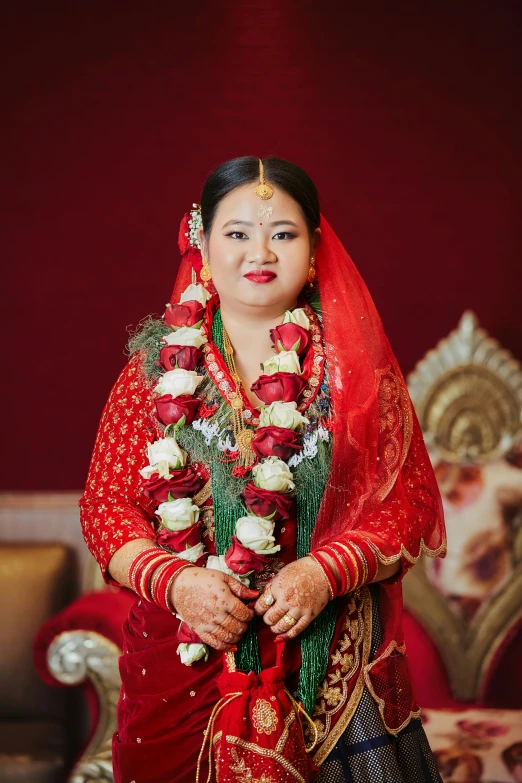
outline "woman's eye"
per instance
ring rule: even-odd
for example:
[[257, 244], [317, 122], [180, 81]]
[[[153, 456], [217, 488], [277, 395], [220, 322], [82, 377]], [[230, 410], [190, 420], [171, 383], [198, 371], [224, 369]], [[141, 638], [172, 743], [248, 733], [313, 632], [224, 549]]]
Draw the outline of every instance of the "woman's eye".
[[295, 238], [296, 234], [289, 232], [278, 232], [274, 237], [274, 239], [278, 240], [278, 241], [287, 239], [291, 239]]
[[243, 232], [238, 231], [234, 231], [232, 232], [231, 232], [226, 235], [227, 237], [231, 237], [235, 239], [242, 239], [247, 238], [245, 233]]

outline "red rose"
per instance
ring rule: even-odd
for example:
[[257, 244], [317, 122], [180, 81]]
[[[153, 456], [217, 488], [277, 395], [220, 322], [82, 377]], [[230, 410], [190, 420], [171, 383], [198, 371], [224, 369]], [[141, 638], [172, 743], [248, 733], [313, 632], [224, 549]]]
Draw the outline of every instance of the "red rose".
[[176, 364], [180, 369], [190, 370], [194, 370], [197, 365], [202, 354], [201, 349], [193, 346], [169, 345], [165, 345], [160, 351], [160, 358], [158, 365], [169, 371], [176, 368]]
[[184, 643], [191, 644], [201, 642], [201, 640], [197, 633], [190, 628], [186, 623], [182, 621], [179, 626], [177, 633], [177, 638], [180, 643]]
[[245, 547], [234, 535], [232, 538], [232, 544], [225, 554], [225, 562], [227, 566], [237, 574], [242, 575], [254, 570], [255, 571], [262, 572], [269, 559], [267, 556], [260, 555]]
[[299, 437], [297, 433], [289, 429], [272, 425], [265, 427], [261, 427], [256, 430], [256, 436], [252, 442], [252, 448], [255, 454], [259, 457], [263, 457], [276, 456], [283, 460], [287, 460], [294, 454], [302, 449], [302, 445]]
[[166, 324], [171, 327], [178, 327], [187, 326], [191, 327], [203, 320], [205, 312], [205, 307], [198, 301], [194, 300], [190, 300], [179, 304], [168, 304], [164, 316]]
[[196, 415], [197, 409], [200, 401], [190, 395], [181, 395], [175, 398], [171, 394], [166, 394], [155, 399], [155, 404], [158, 418], [163, 425], [176, 424], [185, 415], [185, 423], [187, 425], [191, 424]]
[[166, 547], [175, 552], [182, 554], [184, 550], [197, 545], [201, 540], [201, 523], [197, 522], [182, 530], [176, 531], [172, 531], [161, 526], [156, 537], [157, 543], [161, 546]]
[[282, 372], [278, 372], [272, 375], [262, 375], [252, 384], [251, 389], [266, 405], [276, 401], [291, 402], [296, 401], [306, 385], [306, 380], [301, 376], [294, 373]]
[[172, 478], [168, 479], [161, 478], [158, 473], [154, 473], [145, 483], [145, 494], [149, 497], [154, 498], [157, 503], [167, 502], [169, 493], [175, 499], [193, 495], [198, 492], [202, 484], [202, 480], [198, 475], [193, 467], [190, 466], [186, 468], [174, 471]]
[[273, 490], [269, 490], [256, 487], [252, 480], [245, 487], [242, 492], [242, 497], [249, 511], [258, 516], [267, 517], [271, 517], [275, 513], [274, 520], [285, 519], [289, 519], [290, 515], [290, 508], [294, 499], [291, 494], [281, 493]]
[[302, 355], [308, 347], [310, 340], [310, 335], [308, 331], [295, 323], [289, 322], [270, 330], [270, 335], [275, 349], [278, 353], [282, 350], [288, 351], [295, 350], [298, 355]]

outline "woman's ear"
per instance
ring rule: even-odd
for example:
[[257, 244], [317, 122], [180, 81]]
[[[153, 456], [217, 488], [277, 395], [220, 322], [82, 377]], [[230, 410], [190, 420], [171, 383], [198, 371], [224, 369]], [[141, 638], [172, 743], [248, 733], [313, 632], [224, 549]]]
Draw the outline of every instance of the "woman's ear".
[[203, 258], [207, 256], [207, 252], [208, 244], [205, 236], [203, 227], [198, 228], [198, 237], [200, 245], [201, 250], [201, 254]]
[[316, 228], [313, 235], [312, 240], [312, 254], [315, 254], [318, 245], [321, 239], [321, 230], [320, 228]]

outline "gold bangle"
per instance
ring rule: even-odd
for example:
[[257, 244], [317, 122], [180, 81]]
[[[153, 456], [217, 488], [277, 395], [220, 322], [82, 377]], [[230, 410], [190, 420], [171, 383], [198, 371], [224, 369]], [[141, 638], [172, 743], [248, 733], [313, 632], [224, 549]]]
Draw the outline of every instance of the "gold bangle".
[[354, 591], [360, 586], [361, 582], [360, 583], [359, 567], [355, 556], [353, 552], [348, 545], [338, 541], [338, 545], [342, 547], [350, 558], [353, 566], [356, 577], [354, 581], [353, 585], [351, 589]]
[[310, 552], [308, 556], [312, 558], [317, 564], [320, 568], [321, 574], [327, 585], [330, 598], [331, 602], [335, 597], [332, 587], [328, 578], [319, 560], [315, 556], [315, 555]]
[[368, 564], [365, 556], [359, 546], [352, 542], [351, 545], [356, 552], [362, 564], [363, 570], [363, 575], [361, 585], [367, 583], [368, 579]]

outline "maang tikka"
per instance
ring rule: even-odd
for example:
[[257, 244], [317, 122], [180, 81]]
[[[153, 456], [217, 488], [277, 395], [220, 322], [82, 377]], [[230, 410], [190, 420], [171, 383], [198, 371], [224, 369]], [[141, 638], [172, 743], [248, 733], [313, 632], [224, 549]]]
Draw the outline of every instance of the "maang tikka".
[[266, 184], [264, 173], [264, 169], [263, 164], [261, 159], [259, 159], [259, 185], [256, 187], [255, 192], [258, 197], [263, 200], [267, 200], [271, 198], [274, 194], [274, 190], [270, 186]]

